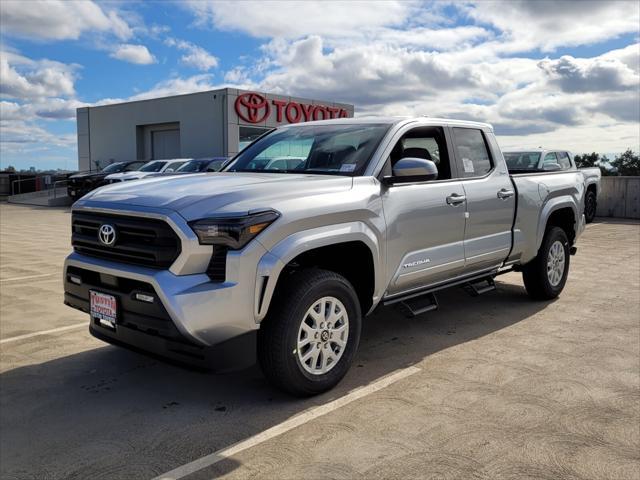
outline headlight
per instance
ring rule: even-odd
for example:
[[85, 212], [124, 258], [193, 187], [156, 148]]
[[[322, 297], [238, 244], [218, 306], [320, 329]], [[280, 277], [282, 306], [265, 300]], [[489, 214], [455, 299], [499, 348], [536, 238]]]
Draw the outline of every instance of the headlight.
[[222, 245], [234, 250], [241, 249], [280, 216], [276, 211], [268, 211], [239, 217], [228, 217], [208, 218], [188, 223], [198, 237], [200, 244], [207, 245]]

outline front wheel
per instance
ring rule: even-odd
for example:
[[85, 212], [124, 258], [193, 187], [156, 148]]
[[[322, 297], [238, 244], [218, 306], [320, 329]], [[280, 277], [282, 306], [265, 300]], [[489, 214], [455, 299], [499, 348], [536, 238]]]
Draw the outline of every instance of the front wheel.
[[586, 223], [591, 223], [594, 219], [596, 214], [597, 206], [597, 199], [595, 191], [588, 191], [585, 196], [585, 207], [584, 211]]
[[569, 268], [570, 259], [568, 239], [564, 230], [558, 227], [551, 227], [546, 233], [536, 258], [523, 267], [523, 279], [527, 293], [535, 300], [547, 300], [555, 298], [560, 294], [566, 284]]
[[295, 395], [305, 396], [318, 394], [334, 387], [349, 370], [359, 343], [362, 322], [359, 301], [353, 286], [342, 276], [334, 272], [317, 269], [310, 269], [294, 273], [279, 286], [267, 317], [263, 322], [258, 333], [258, 359], [265, 376], [277, 387]]

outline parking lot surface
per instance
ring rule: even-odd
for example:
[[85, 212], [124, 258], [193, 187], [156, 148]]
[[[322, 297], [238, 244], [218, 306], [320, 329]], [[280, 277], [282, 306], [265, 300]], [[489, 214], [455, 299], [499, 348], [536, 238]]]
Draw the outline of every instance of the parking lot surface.
[[[294, 399], [272, 389], [257, 368], [223, 375], [194, 372], [96, 341], [88, 334], [88, 316], [62, 305], [62, 263], [69, 250], [70, 211], [2, 204], [0, 210], [0, 478], [148, 479], [171, 471], [189, 480], [216, 478], [363, 478], [433, 478], [640, 479], [640, 223], [613, 219], [590, 224], [578, 245], [564, 293], [554, 302], [530, 302], [517, 272], [498, 277], [498, 290], [473, 299], [458, 288], [439, 294], [440, 310], [409, 320], [392, 309], [380, 309], [365, 321], [362, 342], [353, 368], [337, 389], [312, 399]], [[242, 441], [229, 455], [210, 456]]]

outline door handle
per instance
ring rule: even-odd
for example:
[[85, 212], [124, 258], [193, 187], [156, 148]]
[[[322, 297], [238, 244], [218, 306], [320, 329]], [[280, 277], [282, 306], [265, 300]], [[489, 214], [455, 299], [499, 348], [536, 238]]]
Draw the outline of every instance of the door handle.
[[504, 188], [497, 192], [497, 197], [502, 200], [505, 200], [513, 196], [514, 196], [515, 192], [513, 190], [509, 190]]
[[465, 202], [466, 200], [466, 196], [457, 194], [454, 193], [446, 197], [446, 203], [449, 205], [453, 206], [457, 206]]

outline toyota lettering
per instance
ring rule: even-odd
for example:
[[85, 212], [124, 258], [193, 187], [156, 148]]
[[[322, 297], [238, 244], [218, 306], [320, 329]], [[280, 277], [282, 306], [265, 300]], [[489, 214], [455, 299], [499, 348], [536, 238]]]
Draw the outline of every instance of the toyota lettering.
[[293, 123], [349, 117], [349, 112], [342, 108], [326, 105], [317, 105], [285, 100], [273, 99], [269, 102], [263, 95], [254, 92], [242, 93], [237, 97], [234, 104], [236, 113], [241, 120], [248, 123], [256, 124], [266, 120], [272, 112], [272, 106], [275, 111], [275, 119], [277, 123]]

